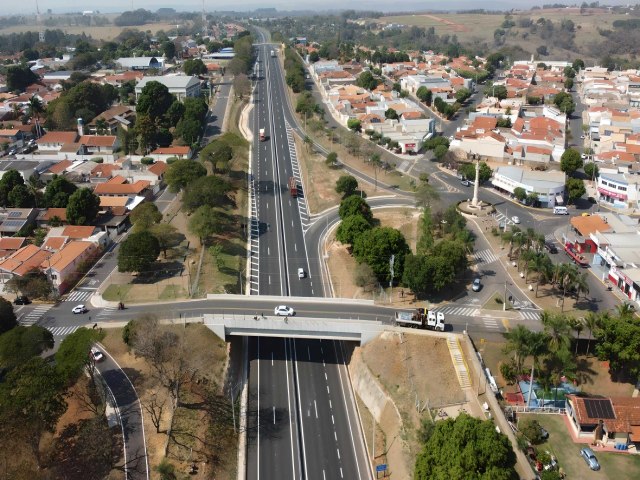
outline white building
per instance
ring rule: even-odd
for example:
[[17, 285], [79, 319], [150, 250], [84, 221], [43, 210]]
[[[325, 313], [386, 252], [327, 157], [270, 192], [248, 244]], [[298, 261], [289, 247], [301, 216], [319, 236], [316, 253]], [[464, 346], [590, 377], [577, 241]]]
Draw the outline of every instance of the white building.
[[523, 188], [527, 194], [536, 193], [541, 206], [550, 208], [558, 204], [564, 204], [564, 199], [566, 176], [564, 172], [558, 171], [536, 171], [514, 166], [501, 166], [496, 169], [492, 181], [494, 187], [512, 195], [517, 187]]
[[640, 179], [638, 175], [627, 173], [621, 173], [616, 169], [600, 169], [597, 181], [597, 193], [598, 199], [618, 208], [640, 208], [638, 191]]
[[164, 71], [164, 59], [161, 57], [121, 57], [114, 61], [121, 69], [128, 70], [146, 70], [155, 69], [160, 71]]
[[200, 94], [200, 82], [198, 78], [194, 76], [145, 76], [136, 84], [135, 88], [136, 100], [142, 92], [142, 89], [150, 82], [156, 81], [166, 86], [171, 94], [175, 95], [177, 99], [181, 101], [187, 97], [198, 97]]

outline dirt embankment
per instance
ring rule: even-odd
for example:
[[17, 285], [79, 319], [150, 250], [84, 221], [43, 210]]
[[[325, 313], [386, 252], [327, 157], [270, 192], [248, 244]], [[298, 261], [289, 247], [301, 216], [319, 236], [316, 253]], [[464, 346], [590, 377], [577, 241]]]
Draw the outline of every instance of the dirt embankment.
[[[386, 331], [381, 336], [355, 351], [349, 366], [355, 391], [384, 433], [384, 448], [381, 452], [376, 449], [376, 456], [373, 460], [374, 464], [388, 463], [394, 478], [412, 478], [415, 459], [421, 448], [417, 436], [423, 418], [430, 418], [430, 409], [465, 402], [465, 396], [458, 382], [445, 339], [424, 335], [402, 335]], [[371, 451], [371, 438], [366, 438]]]

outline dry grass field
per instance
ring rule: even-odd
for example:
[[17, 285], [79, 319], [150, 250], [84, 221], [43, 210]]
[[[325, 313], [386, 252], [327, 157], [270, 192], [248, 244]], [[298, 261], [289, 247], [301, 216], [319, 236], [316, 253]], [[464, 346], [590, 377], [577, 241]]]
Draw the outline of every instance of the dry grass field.
[[[571, 53], [575, 56], [575, 52], [569, 52], [565, 50], [556, 48], [535, 35], [529, 35], [526, 39], [521, 35], [529, 30], [518, 26], [518, 20], [525, 18], [535, 21], [541, 18], [552, 20], [557, 25], [563, 20], [572, 20], [576, 26], [575, 43], [580, 51], [589, 43], [605, 41], [598, 33], [598, 29], [612, 29], [612, 23], [616, 20], [631, 18], [621, 14], [612, 14], [603, 9], [588, 9], [581, 14], [579, 9], [556, 9], [534, 10], [515, 12], [512, 16], [517, 26], [510, 29], [506, 44], [519, 46], [528, 51], [535, 51], [536, 47], [543, 45], [547, 46], [551, 54], [548, 58], [560, 59]], [[456, 35], [460, 42], [493, 45], [493, 33], [504, 22], [504, 15], [446, 13], [448, 14], [419, 14], [382, 17], [379, 21], [427, 28], [433, 27], [437, 35]], [[587, 54], [582, 57], [587, 58]]]
[[[68, 34], [73, 34], [78, 35], [84, 33], [97, 40], [112, 40], [118, 36], [124, 29], [132, 29], [144, 31], [150, 31], [153, 35], [160, 30], [169, 31], [176, 28], [176, 24], [164, 23], [154, 23], [139, 26], [129, 27], [121, 27], [111, 24], [103, 26], [69, 25], [62, 24], [57, 26], [47, 27], [42, 28], [52, 30], [59, 29]], [[12, 26], [10, 27], [0, 28], [0, 35], [4, 35], [29, 31], [37, 31], [41, 28], [35, 22], [32, 23]], [[103, 15], [111, 21], [118, 15]]]

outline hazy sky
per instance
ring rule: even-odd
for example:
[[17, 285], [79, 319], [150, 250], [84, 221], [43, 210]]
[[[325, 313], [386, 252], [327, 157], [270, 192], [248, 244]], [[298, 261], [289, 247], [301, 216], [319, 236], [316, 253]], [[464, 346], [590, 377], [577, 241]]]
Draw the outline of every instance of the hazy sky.
[[[499, 9], [520, 8], [527, 9], [534, 5], [541, 5], [545, 3], [572, 3], [581, 4], [582, 0], [499, 0], [489, 3], [470, 0], [453, 0], [445, 3], [440, 0], [410, 0], [399, 3], [386, 0], [352, 0], [348, 2], [341, 0], [325, 0], [309, 3], [292, 0], [205, 0], [205, 10], [249, 10], [258, 7], [274, 7], [280, 10], [290, 10], [308, 8], [314, 8], [318, 10], [350, 8], [360, 10], [369, 9], [389, 11], [429, 9], [486, 8]], [[140, 8], [145, 8], [153, 11], [161, 7], [171, 7], [180, 10], [202, 10], [202, 0], [111, 0], [107, 2], [100, 0], [38, 0], [41, 13], [51, 8], [54, 13], [62, 13], [86, 10], [98, 10], [102, 12], [118, 12]], [[3, 0], [0, 14], [36, 14], [36, 0], [15, 1]], [[625, 4], [623, 0], [600, 1], [604, 4]]]

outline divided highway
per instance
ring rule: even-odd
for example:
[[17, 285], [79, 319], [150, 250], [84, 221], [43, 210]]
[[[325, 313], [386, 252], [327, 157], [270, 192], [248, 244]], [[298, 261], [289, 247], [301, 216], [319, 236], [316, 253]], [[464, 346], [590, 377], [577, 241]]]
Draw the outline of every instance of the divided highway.
[[[249, 345], [249, 402], [247, 479], [367, 479], [371, 477], [346, 369], [345, 345], [340, 342], [273, 338], [250, 338]], [[252, 219], [252, 242], [251, 293], [284, 297], [311, 297], [324, 295], [317, 265], [310, 265], [304, 235], [308, 214], [303, 192], [297, 197], [291, 197], [288, 186], [290, 177], [302, 188], [291, 129], [286, 118], [286, 89], [278, 57], [271, 55], [272, 46], [264, 44], [258, 46], [252, 129], [255, 138], [252, 162], [252, 211], [257, 218]], [[273, 316], [273, 304], [266, 310], [255, 311], [259, 315]], [[259, 129], [265, 129], [266, 141], [257, 141]], [[301, 267], [305, 273], [304, 279], [297, 275]]]

